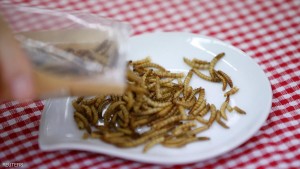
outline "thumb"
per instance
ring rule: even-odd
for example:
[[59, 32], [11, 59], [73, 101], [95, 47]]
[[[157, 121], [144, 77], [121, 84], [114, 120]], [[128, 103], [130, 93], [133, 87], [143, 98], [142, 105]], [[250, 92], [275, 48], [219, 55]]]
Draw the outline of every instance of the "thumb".
[[2, 80], [4, 84], [8, 90], [9, 95], [14, 99], [21, 100], [33, 99], [35, 95], [34, 90], [32, 72], [31, 65], [17, 41], [15, 39], [12, 33], [7, 25], [0, 15], [0, 62], [1, 74]]

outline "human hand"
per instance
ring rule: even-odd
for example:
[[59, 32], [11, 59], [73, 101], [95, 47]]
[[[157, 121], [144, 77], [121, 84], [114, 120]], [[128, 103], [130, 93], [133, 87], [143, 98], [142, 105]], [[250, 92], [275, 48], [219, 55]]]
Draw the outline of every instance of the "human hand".
[[22, 101], [35, 98], [35, 93], [33, 79], [32, 71], [30, 63], [25, 54], [18, 43], [15, 39], [9, 27], [4, 20], [0, 14], [0, 83], [1, 81], [0, 90], [0, 99], [14, 99]]

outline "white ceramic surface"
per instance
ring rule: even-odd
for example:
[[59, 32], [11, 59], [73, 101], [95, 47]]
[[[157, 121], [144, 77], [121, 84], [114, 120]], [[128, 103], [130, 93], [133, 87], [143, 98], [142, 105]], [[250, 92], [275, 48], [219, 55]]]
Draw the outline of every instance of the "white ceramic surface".
[[[217, 54], [224, 51], [226, 55], [217, 63], [216, 68], [222, 70], [231, 76], [235, 86], [239, 87], [240, 91], [232, 97], [230, 103], [232, 106], [237, 105], [247, 111], [247, 115], [240, 115], [236, 113], [228, 113], [228, 119], [227, 125], [231, 128], [227, 130], [215, 124], [207, 131], [200, 135], [211, 137], [210, 141], [192, 143], [182, 148], [166, 148], [159, 145], [151, 149], [146, 154], [142, 153], [142, 146], [134, 148], [122, 149], [97, 140], [90, 139], [86, 140], [81, 140], [82, 132], [78, 130], [73, 119], [73, 109], [71, 105], [72, 98], [65, 98], [48, 100], [42, 115], [39, 134], [39, 144], [41, 149], [50, 151], [52, 150], [73, 149], [91, 151], [143, 162], [162, 164], [181, 164], [199, 161], [217, 156], [229, 151], [237, 147], [246, 141], [258, 131], [266, 119], [270, 111], [271, 106], [272, 94], [271, 88], [268, 80], [261, 68], [248, 56], [240, 50], [228, 44], [212, 38], [195, 34], [185, 33], [149, 33], [130, 38], [130, 46], [129, 59], [135, 60], [143, 58], [146, 56], [151, 56], [152, 60], [171, 70], [187, 72], [189, 68], [182, 60], [183, 56], [190, 58], [195, 58], [195, 57], [209, 61]], [[206, 97], [209, 103], [214, 103], [218, 108], [224, 100], [221, 84], [216, 84], [193, 77], [191, 85], [195, 87], [200, 85], [206, 89]]]

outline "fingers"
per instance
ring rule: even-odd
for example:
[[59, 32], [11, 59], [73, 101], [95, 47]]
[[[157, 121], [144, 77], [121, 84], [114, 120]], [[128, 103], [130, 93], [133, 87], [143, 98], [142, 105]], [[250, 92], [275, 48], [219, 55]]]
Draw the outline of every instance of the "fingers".
[[9, 96], [8, 97], [19, 100], [25, 100], [32, 99], [35, 97], [33, 80], [31, 67], [30, 63], [18, 43], [14, 38], [13, 34], [10, 31], [8, 27], [5, 23], [0, 16], [0, 59], [1, 79], [5, 88], [9, 90], [7, 92]]

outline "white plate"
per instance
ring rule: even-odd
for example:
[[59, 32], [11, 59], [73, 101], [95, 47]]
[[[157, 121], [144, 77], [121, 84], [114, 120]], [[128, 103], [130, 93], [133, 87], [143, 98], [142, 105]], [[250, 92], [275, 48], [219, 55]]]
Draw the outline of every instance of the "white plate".
[[[56, 99], [50, 100], [46, 103], [42, 116], [39, 134], [39, 145], [42, 150], [53, 150], [72, 149], [83, 150], [101, 153], [137, 161], [161, 164], [180, 164], [200, 161], [206, 159], [211, 158], [224, 153], [237, 147], [246, 141], [257, 132], [267, 118], [271, 108], [272, 92], [268, 79], [258, 65], [248, 56], [240, 50], [228, 44], [212, 38], [200, 35], [187, 33], [150, 33], [130, 38], [130, 44], [131, 48], [128, 59], [140, 59], [146, 56], [151, 56], [152, 60], [171, 70], [178, 71], [186, 71], [190, 68], [184, 64], [182, 60], [183, 56], [190, 58], [196, 57], [210, 61], [217, 53], [224, 52], [227, 54], [216, 64], [216, 69], [221, 69], [232, 77], [234, 84], [241, 89], [238, 93], [231, 97], [230, 105], [237, 105], [247, 111], [247, 115], [240, 115], [236, 113], [228, 113], [229, 119], [227, 123], [230, 127], [229, 131], [215, 124], [210, 129], [200, 135], [210, 137], [211, 141], [193, 143], [179, 149], [166, 148], [158, 145], [151, 149], [146, 154], [142, 153], [142, 146], [134, 148], [122, 149], [98, 140], [81, 140], [82, 132], [77, 129], [73, 119], [73, 109], [71, 105], [71, 98]], [[193, 77], [191, 82], [192, 86], [203, 86], [206, 90], [206, 97], [209, 103], [214, 103], [218, 108], [224, 100], [221, 89], [221, 84], [215, 84]]]

